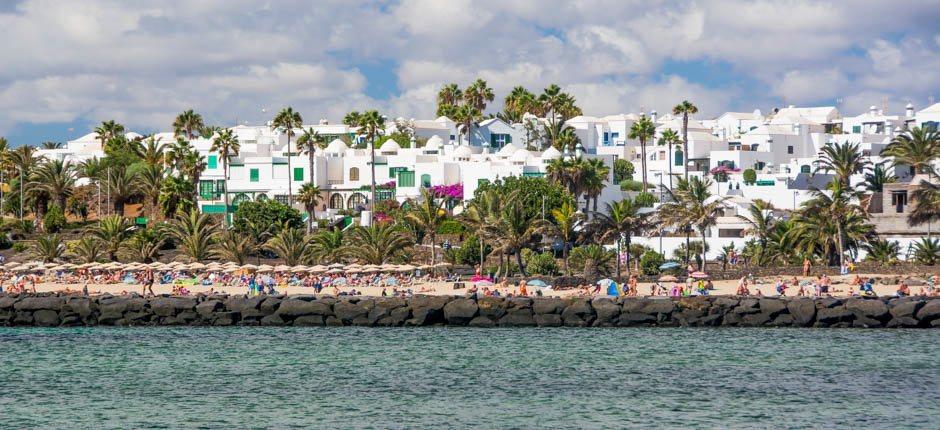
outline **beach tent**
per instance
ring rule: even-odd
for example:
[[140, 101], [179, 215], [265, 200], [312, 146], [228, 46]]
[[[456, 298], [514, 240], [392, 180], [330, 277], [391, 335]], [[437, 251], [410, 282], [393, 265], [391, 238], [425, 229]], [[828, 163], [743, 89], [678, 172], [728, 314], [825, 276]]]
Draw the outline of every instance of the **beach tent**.
[[667, 262], [659, 266], [660, 271], [661, 270], [665, 270], [674, 269], [680, 267], [680, 264], [676, 262]]
[[606, 295], [615, 296], [619, 296], [618, 286], [617, 286], [616, 282], [608, 278], [606, 278], [596, 282], [596, 284], [602, 287], [606, 287], [607, 291]]
[[532, 279], [534, 280], [530, 280], [525, 284], [529, 286], [544, 288], [549, 286], [548, 285], [548, 284], [541, 280], [537, 279]]

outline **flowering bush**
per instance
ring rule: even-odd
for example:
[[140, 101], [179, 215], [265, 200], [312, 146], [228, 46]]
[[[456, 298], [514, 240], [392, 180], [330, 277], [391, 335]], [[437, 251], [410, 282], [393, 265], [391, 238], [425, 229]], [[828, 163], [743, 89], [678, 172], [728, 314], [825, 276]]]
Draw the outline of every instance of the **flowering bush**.
[[456, 200], [462, 200], [464, 191], [462, 182], [457, 184], [449, 185], [438, 185], [430, 187], [429, 190], [432, 195], [437, 198], [448, 198]]

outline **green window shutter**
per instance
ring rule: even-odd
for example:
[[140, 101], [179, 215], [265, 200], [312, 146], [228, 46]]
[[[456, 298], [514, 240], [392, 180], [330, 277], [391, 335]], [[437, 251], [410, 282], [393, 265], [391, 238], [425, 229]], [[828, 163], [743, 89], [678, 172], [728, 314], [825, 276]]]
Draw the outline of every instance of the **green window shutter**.
[[204, 200], [211, 200], [213, 196], [214, 181], [208, 180], [199, 180], [199, 190], [200, 198]]
[[207, 168], [210, 169], [216, 169], [218, 166], [218, 159], [216, 155], [209, 155], [207, 161]]
[[223, 180], [217, 180], [216, 183], [216, 192], [219, 193], [224, 193], [225, 191], [225, 181]]
[[421, 177], [422, 186], [427, 188], [431, 186], [431, 176], [428, 174], [422, 174]]
[[510, 134], [506, 134], [505, 137], [505, 141], [507, 144], [512, 143], [512, 136]]
[[413, 187], [415, 184], [415, 173], [411, 171], [400, 171], [398, 175], [398, 186], [403, 187]]
[[293, 169], [293, 180], [296, 181], [303, 181], [303, 176], [304, 178], [303, 171], [304, 169], [301, 167], [297, 167]]
[[250, 169], [250, 182], [259, 182], [259, 169], [253, 169]]
[[862, 133], [861, 132], [861, 126], [856, 125], [858, 126], [852, 126], [852, 132], [856, 134]]

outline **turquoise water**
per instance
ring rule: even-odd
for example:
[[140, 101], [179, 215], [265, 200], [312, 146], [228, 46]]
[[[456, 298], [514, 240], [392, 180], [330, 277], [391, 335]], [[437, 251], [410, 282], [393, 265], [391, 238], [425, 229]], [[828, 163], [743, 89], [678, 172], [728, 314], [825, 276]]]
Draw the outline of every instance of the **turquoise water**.
[[696, 428], [793, 428], [820, 427], [937, 428], [940, 422], [940, 330], [692, 329], [502, 329], [254, 328], [62, 328], [58, 329], [0, 328], [0, 427], [89, 428], [257, 428], [261, 427], [396, 428], [432, 427], [519, 428], [546, 427], [572, 428], [667, 427]]

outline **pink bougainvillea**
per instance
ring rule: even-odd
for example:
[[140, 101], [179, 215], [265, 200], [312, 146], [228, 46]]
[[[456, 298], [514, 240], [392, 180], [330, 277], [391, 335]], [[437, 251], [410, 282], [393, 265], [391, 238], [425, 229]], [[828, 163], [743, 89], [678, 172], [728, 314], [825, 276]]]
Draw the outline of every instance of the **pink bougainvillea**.
[[457, 184], [447, 185], [438, 185], [430, 187], [429, 190], [432, 195], [438, 198], [450, 198], [456, 200], [463, 200], [464, 191], [462, 182]]

